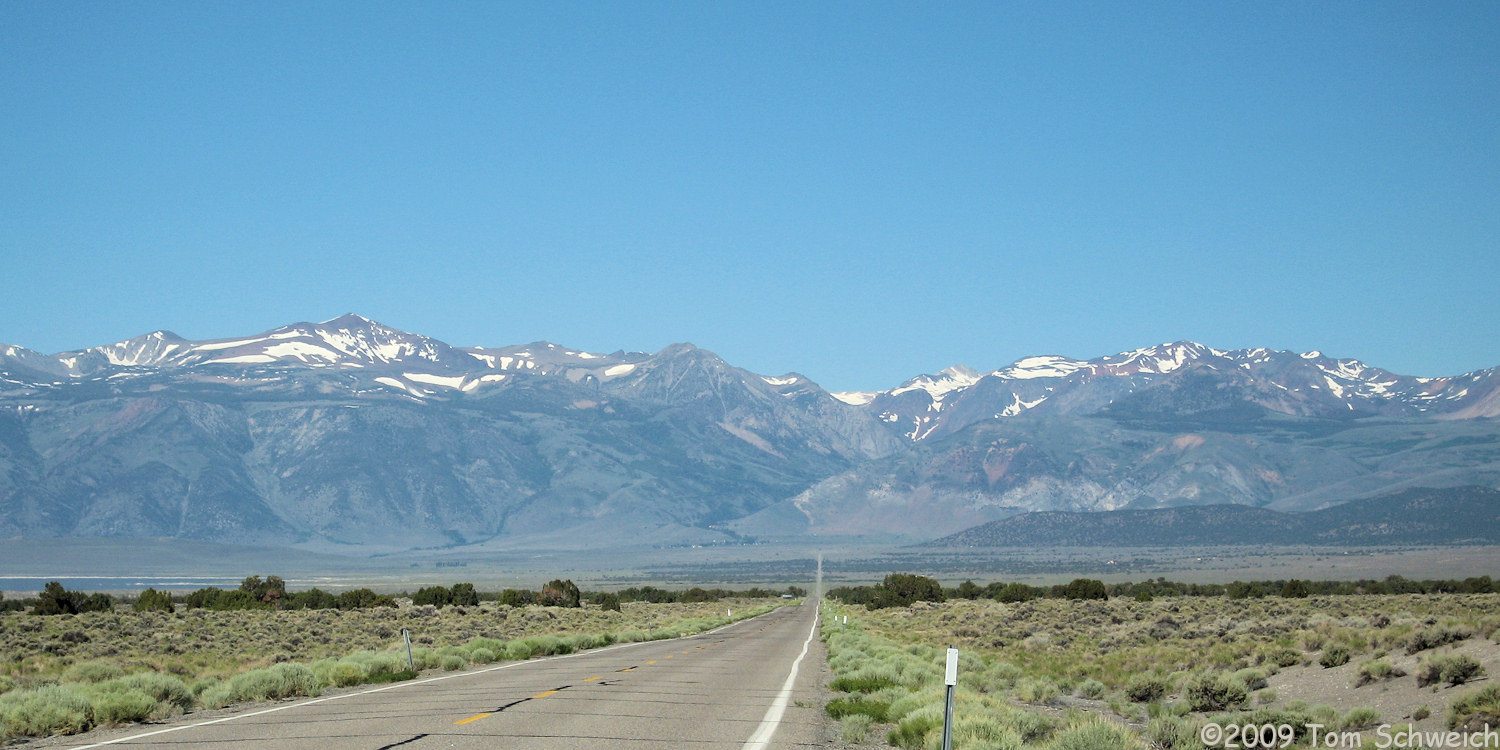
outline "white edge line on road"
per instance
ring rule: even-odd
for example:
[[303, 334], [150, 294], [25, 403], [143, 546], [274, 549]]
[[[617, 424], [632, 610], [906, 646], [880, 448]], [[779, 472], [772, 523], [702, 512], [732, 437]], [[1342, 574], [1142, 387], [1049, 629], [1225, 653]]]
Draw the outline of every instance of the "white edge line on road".
[[308, 700], [247, 713], [136, 734], [96, 743], [71, 747], [66, 750], [86, 750], [149, 737], [243, 719], [353, 697], [366, 695], [440, 681], [473, 676], [506, 669], [595, 654], [637, 646], [709, 635], [738, 624], [748, 622], [781, 609], [779, 607], [766, 613], [726, 624], [708, 631], [686, 635], [671, 639], [662, 639], [621, 644], [569, 654], [519, 661], [483, 669], [391, 684], [383, 687]]
[[802, 660], [807, 655], [811, 642], [816, 635], [820, 614], [820, 608], [815, 610], [813, 623], [808, 636], [799, 655], [792, 664], [790, 673], [777, 696], [770, 706], [756, 731], [744, 744], [742, 750], [760, 750], [766, 747], [779, 725], [789, 701]]

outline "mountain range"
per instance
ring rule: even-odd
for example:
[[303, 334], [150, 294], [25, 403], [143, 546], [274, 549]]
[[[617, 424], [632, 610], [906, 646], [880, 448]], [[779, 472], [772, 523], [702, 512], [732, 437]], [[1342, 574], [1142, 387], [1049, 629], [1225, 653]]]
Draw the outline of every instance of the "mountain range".
[[759, 376], [687, 343], [654, 352], [589, 353], [545, 342], [495, 348], [459, 348], [350, 314], [320, 323], [298, 323], [251, 336], [191, 342], [163, 330], [110, 345], [51, 355], [0, 344], [0, 535], [28, 537], [176, 537], [375, 551], [479, 543], [591, 546], [626, 543], [699, 544], [838, 535], [926, 540], [1029, 511], [1100, 511], [1229, 503], [1282, 510], [1310, 510], [1413, 487], [1500, 486], [1500, 368], [1438, 379], [1401, 376], [1352, 360], [1263, 349], [1224, 351], [1184, 341], [1087, 360], [1033, 356], [987, 373], [956, 366], [879, 392], [830, 393], [799, 373]]

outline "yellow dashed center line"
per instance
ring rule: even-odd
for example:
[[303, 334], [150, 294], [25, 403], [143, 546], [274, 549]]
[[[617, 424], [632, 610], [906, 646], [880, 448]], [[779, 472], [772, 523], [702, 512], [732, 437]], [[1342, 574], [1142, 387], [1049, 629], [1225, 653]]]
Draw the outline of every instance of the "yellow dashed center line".
[[551, 690], [532, 696], [533, 699], [538, 699], [550, 696], [555, 694], [559, 692], [558, 690]]
[[674, 658], [675, 655], [674, 654], [670, 654], [664, 657], [666, 659], [670, 659]]
[[644, 663], [647, 665], [653, 665], [657, 663], [655, 660], [651, 660]]
[[481, 713], [453, 722], [457, 725], [463, 725], [480, 720], [493, 714], [489, 713]]
[[586, 678], [585, 682], [591, 682], [601, 680], [604, 678], [601, 676], [592, 677]]

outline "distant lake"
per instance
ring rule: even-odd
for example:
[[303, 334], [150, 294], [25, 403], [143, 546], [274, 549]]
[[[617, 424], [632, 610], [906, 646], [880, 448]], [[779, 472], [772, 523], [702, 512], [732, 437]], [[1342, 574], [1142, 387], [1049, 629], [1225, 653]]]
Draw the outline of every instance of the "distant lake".
[[142, 591], [148, 588], [178, 590], [193, 590], [213, 586], [224, 588], [238, 588], [242, 578], [180, 577], [149, 577], [129, 576], [107, 577], [59, 577], [37, 578], [0, 576], [0, 590], [14, 592], [41, 592], [46, 583], [57, 580], [68, 590], [91, 592], [98, 591]]

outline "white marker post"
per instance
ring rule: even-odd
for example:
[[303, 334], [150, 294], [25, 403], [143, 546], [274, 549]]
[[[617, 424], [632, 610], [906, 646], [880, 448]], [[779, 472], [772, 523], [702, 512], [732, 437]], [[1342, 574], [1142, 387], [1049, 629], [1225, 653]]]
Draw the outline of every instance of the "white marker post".
[[408, 657], [409, 668], [413, 671], [415, 671], [409, 634], [409, 629], [403, 628], [402, 633], [405, 644]]
[[952, 746], [951, 741], [953, 718], [954, 694], [957, 678], [959, 650], [951, 646], [947, 649], [946, 660], [945, 683], [946, 687], [945, 716], [942, 740], [942, 750], [951, 750]]

